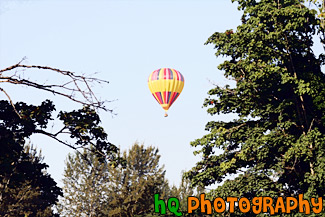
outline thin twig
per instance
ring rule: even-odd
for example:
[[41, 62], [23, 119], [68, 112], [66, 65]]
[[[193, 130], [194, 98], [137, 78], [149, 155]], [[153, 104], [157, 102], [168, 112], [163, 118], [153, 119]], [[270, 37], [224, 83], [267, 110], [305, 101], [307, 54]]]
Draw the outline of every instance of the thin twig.
[[[78, 75], [74, 72], [46, 66], [30, 65], [26, 65], [20, 64], [25, 58], [18, 63], [4, 69], [0, 70], [0, 83], [21, 84], [27, 86], [32, 87], [56, 94], [67, 98], [75, 102], [85, 105], [91, 106], [97, 109], [102, 109], [105, 111], [113, 112], [112, 110], [108, 109], [104, 106], [104, 102], [100, 101], [96, 96], [90, 86], [90, 82], [103, 83], [109, 83], [108, 81], [92, 77], [87, 77], [83, 75]], [[4, 73], [18, 68], [37, 69], [48, 70], [56, 72], [64, 76], [68, 76], [70, 81], [68, 81], [63, 84], [45, 84], [40, 83], [27, 79], [22, 78], [20, 74], [16, 71], [10, 76], [3, 76], [3, 72]], [[85, 85], [86, 89], [84, 91], [80, 86]], [[78, 99], [79, 93], [83, 99]], [[71, 93], [66, 93], [66, 91], [71, 91]], [[74, 87], [69, 86], [67, 85], [73, 85]], [[75, 94], [78, 93], [78, 95]]]

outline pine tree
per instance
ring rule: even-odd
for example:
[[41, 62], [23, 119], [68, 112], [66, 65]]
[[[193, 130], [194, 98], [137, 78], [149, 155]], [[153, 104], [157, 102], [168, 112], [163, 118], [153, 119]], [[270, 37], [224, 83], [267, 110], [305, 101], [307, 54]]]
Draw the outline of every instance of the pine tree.
[[[169, 189], [168, 184], [164, 177], [165, 173], [164, 168], [159, 166], [159, 158], [158, 149], [151, 147], [146, 148], [142, 145], [135, 143], [128, 152], [125, 152], [118, 157], [120, 164], [108, 164], [102, 161], [99, 157], [89, 150], [85, 149], [83, 153], [77, 153], [74, 155], [69, 155], [67, 159], [63, 182], [64, 197], [60, 199], [58, 206], [59, 213], [63, 216], [99, 216], [155, 216], [154, 211], [154, 194], [159, 193], [163, 196], [165, 196], [164, 192]], [[124, 164], [121, 159], [125, 160]]]
[[[198, 216], [196, 217], [202, 216], [206, 216], [202, 213], [201, 213], [199, 209], [194, 211], [191, 215], [187, 213], [188, 209], [188, 198], [189, 196], [199, 198], [201, 194], [205, 193], [205, 191], [203, 187], [199, 186], [194, 187], [191, 185], [191, 181], [188, 178], [184, 177], [184, 172], [182, 172], [182, 178], [181, 182], [179, 186], [173, 185], [170, 189], [169, 194], [166, 198], [173, 197], [174, 197], [178, 199], [180, 203], [180, 206], [179, 211], [182, 212], [183, 216]], [[174, 215], [173, 215], [171, 212], [171, 216], [176, 216]]]
[[154, 194], [158, 193], [162, 194], [165, 186], [165, 170], [159, 166], [159, 162], [160, 156], [157, 148], [149, 147], [146, 148], [142, 145], [135, 143], [128, 152], [123, 152], [123, 157], [126, 161], [125, 167], [120, 166], [110, 170], [110, 178], [111, 182], [110, 185], [112, 200], [108, 202], [109, 216], [117, 217], [121, 216], [125, 217], [142, 216], [149, 215], [154, 212]]
[[[291, 196], [296, 197], [300, 194], [304, 194], [305, 198], [317, 197], [324, 197], [325, 189], [325, 76], [321, 69], [325, 59], [323, 54], [317, 57], [312, 50], [313, 38], [319, 31], [323, 31], [320, 19], [316, 17], [316, 12], [304, 6], [297, 0], [233, 0], [239, 3], [239, 9], [243, 10], [242, 23], [236, 30], [229, 29], [223, 33], [214, 33], [206, 43], [215, 45], [216, 55], [230, 57], [217, 68], [224, 71], [226, 76], [236, 82], [234, 86], [216, 87], [208, 92], [209, 96], [204, 103], [211, 115], [236, 113], [239, 117], [231, 121], [226, 122], [215, 120], [207, 123], [206, 129], [210, 132], [202, 138], [192, 142], [192, 146], [201, 148], [196, 152], [202, 154], [202, 159], [186, 175], [193, 183], [206, 186], [216, 183], [223, 183], [209, 194], [211, 198], [232, 196], [245, 197], [251, 199], [256, 196], [285, 197]], [[256, 216], [251, 211], [247, 213], [240, 213], [237, 208], [234, 213], [215, 214], [215, 216]], [[280, 216], [308, 216], [295, 210], [288, 214], [274, 213]], [[325, 213], [308, 215], [309, 216], [325, 216]], [[269, 216], [261, 213], [257, 216]], [[232, 180], [229, 175], [236, 175]]]
[[108, 171], [109, 165], [93, 153], [86, 149], [85, 148], [83, 154], [77, 152], [73, 155], [68, 155], [64, 172], [63, 184], [64, 184], [63, 190], [64, 194], [60, 201], [58, 208], [60, 215], [69, 217], [70, 216], [77, 216], [98, 217], [105, 216], [103, 203], [110, 199], [108, 187], [109, 185], [109, 177]]
[[2, 177], [0, 184], [1, 188], [0, 209], [0, 216], [9, 217], [13, 216], [18, 217], [34, 216], [41, 217], [55, 216], [52, 209], [57, 200], [57, 198], [61, 193], [61, 189], [56, 186], [56, 182], [49, 175], [45, 169], [49, 166], [42, 162], [43, 160], [41, 153], [37, 153], [36, 149], [29, 145], [25, 145], [23, 149], [19, 152], [15, 154], [18, 159], [12, 163], [12, 170], [8, 176]]

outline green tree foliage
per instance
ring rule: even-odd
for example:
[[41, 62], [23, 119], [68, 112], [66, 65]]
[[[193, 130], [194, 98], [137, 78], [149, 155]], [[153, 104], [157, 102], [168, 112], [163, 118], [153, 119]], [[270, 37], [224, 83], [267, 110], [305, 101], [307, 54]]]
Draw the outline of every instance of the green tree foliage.
[[[69, 155], [66, 162], [66, 167], [63, 181], [64, 185], [63, 189], [64, 195], [60, 200], [57, 208], [61, 216], [134, 216], [157, 217], [162, 215], [154, 212], [154, 194], [158, 193], [160, 197], [167, 204], [168, 199], [171, 197], [179, 198], [180, 206], [178, 211], [183, 213], [183, 216], [194, 216], [186, 213], [187, 211], [187, 196], [194, 196], [199, 197], [200, 193], [204, 193], [204, 189], [200, 187], [192, 188], [188, 179], [183, 178], [180, 186], [174, 186], [170, 187], [164, 176], [165, 172], [159, 165], [160, 156], [157, 149], [150, 146], [146, 148], [142, 145], [135, 143], [127, 153], [125, 150], [120, 158], [126, 161], [119, 165], [103, 163], [98, 156], [86, 149], [84, 150], [83, 154], [77, 152], [73, 155]], [[167, 207], [167, 214], [163, 216], [175, 216], [173, 213], [169, 212]], [[196, 211], [195, 216], [205, 216]]]
[[142, 216], [149, 215], [154, 212], [154, 194], [159, 193], [164, 196], [163, 190], [166, 186], [165, 178], [165, 172], [164, 168], [159, 166], [160, 155], [158, 153], [158, 149], [151, 146], [147, 147], [135, 143], [128, 151], [123, 153], [123, 157], [126, 161], [126, 164], [123, 168], [122, 166], [110, 169], [111, 193], [112, 200], [108, 201], [108, 204], [109, 216], [117, 217], [121, 216], [125, 217]]
[[325, 1], [323, 0], [303, 0], [300, 2], [304, 2], [309, 5], [315, 6], [318, 11], [317, 17], [318, 15], [319, 19], [320, 17], [322, 22], [321, 25], [323, 29], [324, 27], [325, 10]]
[[[75, 150], [86, 147], [91, 147], [92, 151], [104, 158], [101, 160], [114, 160], [117, 147], [107, 141], [107, 136], [102, 127], [98, 126], [100, 119], [98, 115], [94, 109], [100, 109], [106, 111], [113, 112], [105, 107], [105, 102], [98, 99], [92, 89], [93, 84], [109, 83], [107, 81], [93, 77], [89, 77], [85, 75], [79, 75], [74, 72], [46, 66], [34, 65], [25, 65], [21, 63], [26, 59], [24, 58], [16, 64], [0, 70], [0, 79], [1, 83], [18, 86], [17, 88], [21, 86], [35, 88], [40, 91], [47, 92], [60, 96], [69, 100], [83, 105], [82, 109], [77, 110], [70, 112], [61, 111], [57, 118], [63, 122], [63, 127], [55, 133], [46, 131], [47, 123], [52, 120], [51, 115], [55, 109], [53, 103], [47, 100], [40, 106], [31, 106], [25, 111], [19, 110], [19, 106], [26, 104], [24, 102], [18, 103], [18, 107], [15, 106], [10, 96], [4, 88], [0, 87], [0, 91], [7, 97], [15, 114], [10, 115], [16, 115], [15, 119], [19, 118], [18, 120], [32, 128], [25, 128], [27, 137], [35, 133], [45, 135]], [[56, 81], [49, 82], [45, 81], [40, 81], [34, 78], [25, 78], [24, 72], [29, 70], [40, 71], [47, 71], [56, 73], [57, 78], [63, 79], [65, 83], [60, 83]], [[73, 140], [73, 142], [67, 142], [62, 139], [62, 135], [69, 135]]]
[[[323, 54], [317, 57], [312, 51], [313, 37], [320, 29], [320, 20], [316, 15], [316, 11], [309, 9], [296, 0], [233, 0], [239, 3], [239, 9], [243, 10], [242, 23], [236, 30], [228, 30], [223, 33], [215, 33], [208, 39], [207, 44], [215, 44], [216, 56], [226, 56], [230, 58], [219, 65], [219, 69], [225, 71], [225, 76], [235, 81], [235, 86], [216, 87], [208, 92], [209, 96], [204, 103], [211, 115], [236, 113], [239, 117], [229, 122], [217, 121], [207, 122], [206, 129], [210, 132], [202, 138], [192, 142], [192, 146], [201, 147], [198, 151], [202, 156], [202, 160], [185, 175], [195, 184], [206, 186], [216, 183], [224, 183], [210, 193], [211, 197], [221, 197], [234, 196], [251, 198], [255, 196], [296, 196], [303, 193], [306, 198], [324, 196], [325, 184], [325, 77], [321, 69], [325, 59]], [[251, 212], [246, 214], [238, 212], [227, 216], [254, 216]], [[286, 216], [305, 216], [294, 212]], [[237, 174], [235, 179], [228, 179], [229, 175]]]
[[[40, 106], [28, 105], [22, 102], [13, 105], [6, 101], [0, 101], [0, 201], [0, 216], [22, 216], [26, 215], [35, 216], [51, 216], [46, 214], [57, 201], [57, 196], [63, 194], [54, 181], [46, 171], [47, 165], [41, 162], [39, 158], [33, 157], [29, 154], [24, 152], [24, 147], [26, 140], [35, 134], [42, 134], [54, 139], [74, 149], [83, 148], [88, 148], [101, 159], [102, 162], [115, 162], [115, 154], [118, 148], [107, 141], [107, 136], [103, 129], [98, 126], [100, 120], [96, 112], [88, 107], [76, 111], [68, 112], [60, 112], [58, 116], [63, 123], [63, 127], [56, 133], [51, 133], [46, 130], [47, 126], [52, 119], [51, 114], [55, 109], [53, 103], [47, 100], [43, 102]], [[72, 144], [64, 141], [58, 137], [62, 134], [68, 134], [74, 141]], [[88, 144], [92, 144], [91, 148]]]
[[105, 210], [104, 203], [109, 200], [109, 177], [108, 168], [110, 167], [105, 161], [101, 161], [94, 153], [87, 150], [84, 150], [83, 154], [76, 152], [75, 155], [69, 155], [67, 159], [63, 182], [64, 185], [63, 190], [64, 194], [59, 203], [58, 208], [60, 215], [68, 217], [81, 216], [96, 217], [107, 216], [103, 211]]
[[64, 197], [60, 201], [58, 207], [59, 213], [63, 216], [133, 216], [154, 216], [154, 194], [159, 193], [164, 197], [169, 189], [168, 182], [164, 179], [165, 173], [163, 167], [159, 167], [159, 162], [160, 156], [157, 149], [150, 146], [146, 148], [142, 145], [135, 143], [129, 151], [119, 155], [119, 161], [124, 163], [116, 164], [109, 164], [101, 161], [99, 156], [86, 149], [83, 154], [77, 153], [74, 155], [69, 155], [66, 164], [63, 182]]
[[[54, 110], [50, 102], [45, 102], [40, 106], [29, 106], [23, 103], [16, 103], [16, 110], [30, 117], [27, 119], [20, 119], [14, 111], [12, 106], [6, 101], [0, 101], [0, 191], [0, 216], [51, 216], [52, 212], [51, 207], [56, 203], [58, 195], [61, 195], [61, 189], [57, 187], [55, 182], [46, 171], [47, 165], [42, 162], [42, 157], [36, 155], [36, 150], [29, 148], [24, 148], [26, 138], [30, 137], [35, 131], [37, 127], [43, 128], [47, 123], [50, 111]], [[41, 112], [35, 112], [38, 108]]]
[[317, 16], [320, 20], [320, 25], [319, 32], [318, 32], [320, 36], [320, 40], [323, 45], [324, 50], [325, 48], [325, 0], [301, 0], [301, 2], [303, 2], [310, 7], [315, 8], [317, 11]]
[[[182, 212], [183, 216], [207, 216], [202, 213], [201, 214], [199, 209], [195, 210], [192, 214], [187, 214], [188, 208], [187, 204], [188, 202], [188, 198], [189, 196], [193, 196], [199, 198], [201, 194], [205, 192], [204, 188], [200, 186], [198, 186], [194, 188], [191, 184], [190, 180], [189, 179], [184, 177], [184, 172], [182, 175], [183, 178], [179, 186], [173, 185], [170, 189], [169, 194], [167, 198], [172, 197], [179, 199], [180, 205], [179, 211]], [[173, 216], [175, 215], [170, 215]]]
[[[57, 95], [83, 105], [82, 109], [77, 110], [70, 112], [59, 112], [57, 124], [61, 121], [63, 127], [56, 132], [47, 129], [49, 123], [53, 120], [51, 116], [55, 109], [53, 103], [48, 100], [44, 101], [40, 106], [28, 105], [23, 102], [14, 103], [9, 93], [8, 94], [4, 86], [0, 86], [0, 92], [8, 98], [8, 101], [0, 101], [0, 216], [50, 216], [53, 214], [51, 208], [56, 202], [58, 195], [62, 194], [61, 189], [57, 187], [55, 182], [46, 172], [47, 165], [41, 162], [41, 159], [28, 152], [24, 152], [24, 146], [27, 139], [36, 134], [41, 134], [49, 137], [60, 143], [78, 151], [81, 148], [87, 148], [103, 162], [114, 164], [119, 163], [116, 157], [117, 147], [107, 141], [107, 135], [99, 125], [100, 121], [99, 117], [94, 109], [100, 109], [113, 112], [106, 108], [103, 101], [99, 100], [95, 95], [92, 89], [93, 83], [108, 83], [107, 81], [84, 75], [79, 75], [74, 72], [46, 66], [32, 65], [26, 65], [22, 64], [25, 58], [16, 64], [0, 70], [0, 82], [9, 85], [14, 85], [18, 88], [22, 86], [34, 88]], [[56, 73], [58, 79], [60, 76], [65, 82], [61, 83], [42, 81], [36, 79], [24, 77], [25, 72], [30, 70], [39, 71], [50, 71]], [[67, 136], [70, 136], [70, 140], [66, 141]]]

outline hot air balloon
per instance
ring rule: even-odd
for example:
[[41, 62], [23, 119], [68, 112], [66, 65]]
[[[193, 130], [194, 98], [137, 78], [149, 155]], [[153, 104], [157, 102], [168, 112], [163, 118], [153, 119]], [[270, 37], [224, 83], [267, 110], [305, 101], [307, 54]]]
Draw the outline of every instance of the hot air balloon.
[[148, 79], [148, 85], [151, 92], [154, 97], [161, 106], [165, 111], [165, 117], [167, 117], [167, 111], [179, 96], [184, 86], [184, 78], [182, 74], [178, 71], [174, 69], [168, 68], [163, 68], [155, 70], [151, 73]]

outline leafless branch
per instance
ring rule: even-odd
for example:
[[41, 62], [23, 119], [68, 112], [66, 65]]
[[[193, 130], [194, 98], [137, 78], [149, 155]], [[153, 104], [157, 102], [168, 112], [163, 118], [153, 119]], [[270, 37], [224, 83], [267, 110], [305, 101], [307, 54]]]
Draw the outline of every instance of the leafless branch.
[[226, 133], [227, 131], [228, 135], [229, 136], [235, 131], [243, 126], [244, 126], [248, 123], [244, 123], [240, 124], [236, 126], [232, 127], [228, 129], [227, 129]]
[[[100, 79], [94, 77], [90, 77], [83, 75], [78, 75], [74, 72], [46, 66], [32, 65], [26, 65], [22, 64], [23, 59], [18, 63], [8, 67], [4, 69], [0, 70], [0, 83], [18, 84], [39, 89], [55, 94], [59, 95], [81, 104], [90, 106], [96, 109], [102, 109], [106, 111], [112, 112], [112, 110], [108, 109], [103, 104], [108, 101], [102, 101], [97, 98], [91, 87], [91, 84], [96, 83], [100, 84], [103, 83], [109, 83], [108, 81]], [[25, 79], [19, 71], [12, 71], [19, 68], [26, 69], [30, 69], [47, 70], [55, 72], [62, 76], [66, 78], [66, 82], [62, 84], [52, 83], [54, 84], [45, 84], [29, 79]], [[2, 87], [0, 90], [6, 94], [12, 105], [13, 104], [9, 96]], [[9, 71], [11, 73], [8, 75]]]
[[[68, 128], [64, 127], [63, 128], [59, 130], [59, 131], [55, 133], [51, 133], [44, 130], [37, 130], [34, 132], [39, 133], [48, 136], [54, 139], [60, 143], [69, 147], [77, 151], [79, 150], [77, 149], [85, 149], [90, 151], [90, 149], [86, 146], [81, 145], [79, 146], [74, 146], [58, 138], [59, 135], [62, 134], [71, 134], [67, 131], [64, 131]], [[95, 144], [90, 141], [87, 140], [88, 145], [89, 144], [93, 146], [95, 146]], [[105, 157], [105, 154], [97, 151], [96, 153], [97, 153]], [[86, 140], [81, 137], [79, 137], [80, 140], [84, 141], [87, 141]]]
[[74, 149], [72, 150], [77, 150], [78, 148], [64, 141], [59, 139], [58, 137], [57, 139], [57, 134], [53, 134], [45, 131], [43, 130], [35, 130], [36, 133], [38, 133], [48, 136], [53, 139], [64, 145], [69, 146], [67, 147]]
[[[89, 147], [85, 146], [74, 146], [58, 138], [58, 135], [61, 134], [67, 133], [68, 132], [64, 132], [65, 127], [61, 129], [61, 130], [54, 134], [43, 130], [37, 130], [34, 132], [48, 136], [53, 139], [66, 146], [73, 149], [74, 150], [78, 153], [87, 161], [90, 166], [93, 166], [91, 161], [82, 153], [78, 150], [81, 149], [91, 151], [92, 151]], [[97, 151], [96, 152], [96, 153], [101, 155], [101, 156], [105, 157], [105, 154], [101, 152]], [[91, 143], [93, 142], [88, 141], [88, 143], [94, 146], [95, 144]]]

